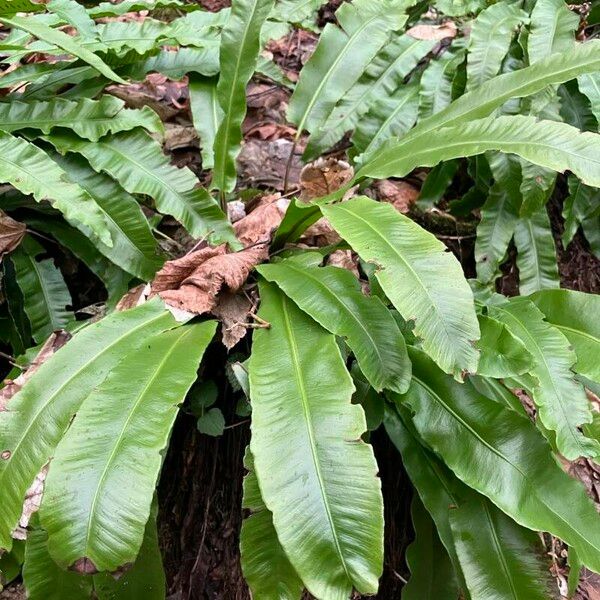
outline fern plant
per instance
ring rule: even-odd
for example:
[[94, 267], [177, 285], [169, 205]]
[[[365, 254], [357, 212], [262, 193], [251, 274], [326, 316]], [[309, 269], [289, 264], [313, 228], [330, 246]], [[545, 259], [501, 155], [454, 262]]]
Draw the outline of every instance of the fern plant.
[[[556, 458], [600, 460], [600, 430], [586, 391], [600, 388], [599, 296], [559, 288], [553, 239], [545, 207], [559, 174], [569, 170], [564, 244], [581, 228], [596, 251], [600, 179], [597, 80], [600, 75], [600, 41], [575, 42], [578, 19], [560, 0], [515, 2], [437, 1], [438, 14], [457, 17], [459, 35], [447, 46], [416, 36], [413, 26], [427, 24], [426, 6], [405, 0], [355, 0], [341, 5], [302, 72], [289, 103], [288, 120], [297, 126], [297, 142], [308, 132], [305, 159], [317, 158], [348, 134], [357, 174], [339, 189], [309, 202], [293, 199], [285, 211], [276, 199], [232, 226], [227, 217], [227, 201], [236, 198], [236, 165], [246, 107], [243, 92], [257, 68], [274, 75], [258, 53], [266, 40], [292, 23], [303, 23], [320, 4], [235, 0], [231, 9], [212, 14], [174, 0], [106, 2], [88, 8], [72, 0], [52, 0], [45, 11], [27, 0], [0, 0], [0, 22], [11, 29], [0, 48], [14, 68], [0, 78], [0, 87], [24, 83], [0, 101], [0, 171], [2, 220], [7, 239], [3, 261], [2, 339], [20, 359], [0, 395], [0, 565], [7, 578], [21, 573], [30, 598], [166, 598], [156, 526], [156, 486], [173, 424], [182, 403], [207, 417], [215, 400], [204, 391], [201, 361], [216, 336], [219, 316], [224, 340], [233, 327], [222, 307], [246, 284], [261, 298], [250, 353], [229, 364], [239, 395], [247, 394], [251, 409], [251, 441], [246, 451], [243, 507], [247, 512], [240, 534], [241, 567], [254, 599], [300, 599], [305, 589], [318, 599], [335, 600], [376, 593], [383, 568], [383, 499], [369, 432], [383, 425], [415, 487], [412, 510], [415, 538], [406, 555], [411, 574], [402, 598], [542, 599], [550, 597], [552, 583], [536, 532], [548, 532], [568, 545], [570, 562], [600, 573], [600, 520], [582, 485], [563, 472]], [[460, 263], [435, 236], [389, 204], [366, 195], [371, 180], [403, 177], [422, 167], [431, 167], [421, 194], [421, 208], [437, 203], [459, 170], [469, 176], [471, 188], [452, 210], [482, 209], [476, 244], [477, 279], [466, 280]], [[209, 191], [189, 169], [172, 166], [157, 140], [163, 125], [151, 108], [129, 109], [110, 93], [112, 84], [141, 79], [149, 70], [189, 79], [192, 114], [201, 137], [203, 165], [214, 167]], [[39, 240], [48, 235], [91, 269], [107, 288], [107, 314], [99, 319], [75, 322], [67, 283]], [[155, 238], [162, 215], [174, 216], [195, 241], [188, 255], [167, 262]], [[494, 283], [513, 236], [522, 296], [509, 298], [495, 292]], [[325, 217], [344, 242], [310, 249], [293, 244], [318, 218]], [[338, 247], [350, 248], [361, 258], [362, 277], [323, 262]], [[144, 9], [159, 11], [164, 20], [97, 23], [99, 18]], [[513, 389], [526, 390], [537, 416], [530, 419]], [[55, 63], [20, 63], [34, 51], [58, 57]]]

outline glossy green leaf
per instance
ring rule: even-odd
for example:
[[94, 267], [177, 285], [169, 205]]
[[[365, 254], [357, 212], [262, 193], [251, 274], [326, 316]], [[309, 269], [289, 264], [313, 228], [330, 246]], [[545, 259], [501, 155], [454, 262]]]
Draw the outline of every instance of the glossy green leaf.
[[92, 578], [83, 577], [79, 574], [61, 569], [53, 560], [48, 551], [47, 544], [48, 534], [40, 527], [35, 517], [35, 525], [28, 533], [25, 554], [25, 562], [23, 570], [23, 578], [28, 598], [32, 600], [90, 600], [92, 593]]
[[216, 80], [212, 78], [207, 78], [193, 73], [189, 78], [189, 86], [190, 108], [194, 126], [200, 137], [200, 143], [203, 169], [211, 169], [214, 165], [214, 158], [213, 145], [220, 122], [223, 116], [223, 112], [218, 102]]
[[50, 27], [38, 20], [16, 15], [10, 18], [0, 18], [5, 25], [23, 30], [45, 42], [55, 45], [80, 59], [94, 68], [100, 73], [110, 80], [124, 84], [127, 83], [118, 75], [101, 59], [92, 52], [81, 45], [72, 37], [61, 31]]
[[22, 540], [14, 542], [12, 550], [0, 556], [0, 588], [10, 583], [20, 576], [24, 559], [25, 544]]
[[336, 20], [339, 25], [327, 24], [323, 30], [316, 49], [302, 70], [288, 109], [288, 120], [298, 126], [298, 135], [304, 130], [312, 132], [328, 118], [336, 104], [358, 80], [375, 56], [388, 40], [390, 32], [399, 30], [405, 23], [406, 17], [403, 13], [406, 3], [401, 0], [394, 0], [386, 2], [382, 0], [357, 0], [351, 3], [343, 3], [336, 12]]
[[452, 102], [452, 94], [453, 80], [458, 68], [465, 58], [465, 50], [463, 42], [459, 40], [448, 50], [443, 53], [435, 60], [430, 62], [420, 79], [419, 100], [419, 119], [424, 119], [446, 108]]
[[600, 72], [596, 72], [594, 73], [590, 73], [579, 76], [577, 80], [579, 89], [588, 99], [590, 103], [592, 111], [598, 123], [600, 124]]
[[549, 216], [544, 206], [530, 217], [518, 220], [515, 227], [514, 236], [515, 243], [518, 253], [516, 262], [519, 270], [519, 289], [521, 294], [525, 295], [542, 289], [559, 288], [560, 284], [557, 261], [557, 256]]
[[519, 4], [512, 4], [500, 2], [490, 6], [481, 12], [473, 22], [469, 41], [467, 63], [467, 91], [471, 91], [498, 74], [515, 32], [519, 25], [528, 20], [528, 14], [521, 9]]
[[126, 13], [147, 10], [151, 11], [155, 10], [172, 8], [184, 12], [202, 10], [202, 6], [195, 4], [189, 4], [176, 0], [125, 0], [116, 4], [112, 2], [101, 2], [94, 6], [91, 6], [88, 10], [88, 14], [94, 18], [113, 16], [119, 16]]
[[97, 101], [84, 98], [77, 101], [71, 101], [58, 98], [45, 102], [26, 102], [13, 101], [6, 103], [0, 103], [0, 130], [11, 132], [26, 128], [39, 129], [47, 134], [56, 127], [70, 128], [81, 137], [94, 141], [109, 133], [130, 130], [141, 126], [152, 132], [163, 131], [162, 123], [154, 111], [146, 106], [141, 110], [124, 108], [124, 102], [112, 96], [104, 95]]
[[559, 450], [567, 459], [572, 460], [580, 456], [597, 457], [600, 453], [600, 444], [583, 436], [579, 429], [582, 424], [591, 422], [592, 416], [587, 398], [583, 388], [575, 379], [572, 369], [577, 357], [569, 345], [569, 341], [561, 332], [544, 321], [544, 315], [528, 298], [515, 298], [501, 305], [489, 306], [489, 314], [507, 325], [512, 334], [518, 337], [533, 355], [535, 363], [531, 373], [536, 378], [535, 387], [531, 390], [533, 399], [539, 411], [539, 417], [546, 428], [556, 432], [556, 442]]
[[49, 536], [49, 551], [60, 566], [113, 571], [134, 560], [141, 546], [145, 525], [150, 515], [150, 503], [162, 462], [162, 455], [180, 404], [194, 381], [201, 358], [215, 332], [216, 322], [208, 322], [182, 327], [145, 339], [142, 347], [130, 354], [126, 353], [105, 379], [85, 398], [73, 422], [58, 446], [46, 481], [43, 504], [40, 510], [41, 521]]
[[24, 496], [35, 476], [54, 454], [57, 446], [82, 402], [126, 353], [133, 353], [153, 334], [175, 327], [177, 323], [160, 300], [156, 299], [130, 311], [113, 313], [100, 321], [90, 325], [75, 335], [66, 347], [57, 352], [37, 370], [20, 392], [11, 398], [8, 411], [0, 413], [0, 440], [4, 459], [0, 463], [0, 503], [3, 509], [0, 515], [0, 547], [11, 548], [10, 535], [20, 517]]
[[41, 343], [54, 331], [64, 328], [75, 316], [66, 308], [73, 303], [68, 289], [59, 269], [54, 265], [54, 261], [50, 258], [38, 261], [37, 257], [44, 253], [44, 249], [32, 239], [26, 237], [18, 249], [11, 254], [12, 261], [15, 267], [17, 282], [22, 292], [24, 300], [24, 308], [31, 325], [32, 336], [36, 343]]
[[551, 85], [566, 82], [582, 74], [600, 71], [600, 40], [593, 40], [582, 44], [575, 44], [569, 52], [557, 53], [543, 59], [534, 65], [498, 76], [483, 84], [478, 88], [458, 98], [444, 110], [420, 122], [410, 134], [410, 138], [420, 136], [431, 130], [466, 123], [489, 116], [511, 98], [519, 98], [536, 94]]
[[181, 222], [191, 234], [197, 237], [206, 237], [216, 243], [226, 241], [233, 243], [237, 242], [231, 226], [217, 204], [204, 189], [195, 187], [199, 181], [188, 168], [178, 168], [172, 165], [162, 151], [162, 147], [146, 133], [140, 130], [104, 138], [95, 144], [67, 134], [52, 134], [47, 138], [61, 153], [76, 152], [82, 154], [96, 171], [105, 171], [120, 183], [123, 188], [131, 193], [145, 194], [153, 198], [159, 211], [173, 216]]
[[395, 136], [400, 137], [410, 129], [417, 120], [419, 101], [419, 82], [417, 78], [413, 82], [399, 87], [388, 95], [382, 94], [370, 107], [369, 111], [361, 117], [352, 138], [354, 146], [358, 152], [362, 152], [366, 155], [378, 148], [383, 142]]
[[105, 218], [100, 208], [89, 195], [79, 186], [70, 182], [65, 172], [48, 157], [46, 153], [36, 146], [22, 139], [0, 131], [0, 181], [10, 183], [24, 194], [32, 194], [37, 201], [47, 200], [56, 208], [62, 212], [67, 220], [76, 227], [88, 227], [105, 244], [110, 247], [112, 243]]
[[419, 136], [409, 136], [399, 141], [391, 140], [375, 153], [359, 171], [356, 177], [371, 177], [375, 178], [402, 177], [418, 166], [433, 166], [441, 161], [460, 157], [477, 155], [489, 150], [498, 150], [505, 153], [514, 153], [531, 162], [556, 171], [563, 172], [568, 169], [589, 185], [600, 186], [600, 135], [588, 132], [582, 133], [567, 124], [548, 121], [538, 121], [535, 117], [519, 116], [501, 116], [477, 120], [463, 125], [438, 129], [433, 137], [430, 132]]
[[457, 480], [443, 463], [431, 451], [424, 447], [410, 420], [407, 409], [401, 406], [397, 407], [400, 412], [388, 405], [385, 411], [384, 422], [386, 431], [392, 442], [401, 454], [403, 464], [423, 504], [431, 516], [436, 526], [438, 535], [448, 554], [457, 574], [462, 577], [453, 535], [450, 525], [450, 512], [459, 505], [460, 497], [456, 490]]
[[476, 345], [481, 353], [477, 373], [483, 377], [506, 378], [523, 374], [531, 370], [534, 362], [533, 357], [523, 342], [511, 333], [509, 329], [502, 323], [490, 317], [479, 315], [478, 317], [481, 333], [481, 338]]
[[579, 23], [579, 17], [575, 12], [571, 12], [564, 0], [537, 0], [531, 14], [531, 24], [527, 44], [527, 52], [530, 63], [537, 63], [553, 53], [563, 53], [568, 54], [575, 42], [575, 32]]
[[402, 85], [405, 78], [432, 49], [436, 42], [429, 40], [417, 40], [405, 35], [393, 39], [379, 51], [367, 69], [358, 80], [344, 95], [323, 124], [318, 127], [310, 136], [304, 158], [315, 158], [330, 148], [342, 138], [346, 133], [354, 130], [375, 102], [383, 96], [389, 97]]
[[241, 567], [245, 578], [255, 598], [263, 600], [297, 600], [301, 598], [304, 587], [279, 542], [273, 523], [272, 515], [263, 502], [254, 468], [252, 456], [248, 447], [244, 460], [244, 466], [248, 472], [244, 478], [242, 507], [250, 512], [249, 516], [243, 520], [240, 536]]
[[476, 13], [485, 7], [485, 0], [437, 0], [436, 4], [436, 8], [448, 16], [462, 16], [471, 13]]
[[531, 294], [530, 299], [544, 315], [546, 321], [559, 330], [568, 340], [576, 355], [577, 359], [573, 369], [584, 376], [600, 383], [600, 322], [598, 318], [600, 311], [600, 296], [576, 291], [564, 290], [545, 290]]
[[274, 0], [237, 0], [233, 3], [231, 14], [221, 36], [220, 63], [221, 72], [217, 87], [217, 94], [220, 106], [224, 114], [216, 134], [214, 144], [214, 165], [212, 185], [223, 193], [233, 191], [236, 183], [236, 158], [241, 147], [242, 135], [241, 125], [246, 113], [246, 87], [255, 70], [260, 43], [260, 31], [274, 4]]
[[571, 81], [558, 87], [559, 106], [559, 114], [563, 121], [583, 131], [589, 131], [598, 132], [598, 122], [592, 112], [590, 104], [586, 96], [580, 92], [576, 81]]
[[555, 584], [550, 575], [549, 565], [543, 563], [542, 558], [544, 550], [537, 534], [522, 527], [501, 511], [485, 497], [463, 487], [463, 495], [460, 505], [454, 510], [450, 511], [450, 522], [455, 541], [457, 553], [470, 595], [473, 600], [546, 600], [552, 596], [552, 589]]
[[563, 205], [563, 215], [565, 222], [562, 240], [564, 246], [570, 245], [580, 225], [593, 253], [600, 257], [600, 190], [584, 184], [575, 177], [570, 175], [568, 182], [569, 195]]
[[365, 261], [372, 262], [377, 266], [376, 277], [394, 306], [407, 321], [415, 320], [414, 333], [423, 340], [423, 347], [444, 370], [460, 379], [463, 371], [476, 372], [478, 353], [472, 344], [479, 338], [479, 329], [474, 310], [472, 293], [463, 275], [460, 265], [439, 240], [388, 204], [377, 203], [365, 197], [359, 197], [340, 204], [322, 206], [322, 212], [340, 234]]
[[0, 16], [11, 16], [18, 12], [24, 12], [33, 13], [43, 11], [44, 7], [38, 3], [34, 3], [29, 0], [0, 0]]
[[[362, 593], [376, 593], [383, 564], [383, 508], [376, 464], [371, 447], [360, 439], [367, 426], [362, 408], [350, 403], [353, 386], [334, 337], [299, 309], [272, 284], [262, 283], [260, 317], [270, 323], [270, 329], [255, 330], [249, 368], [250, 391], [252, 406], [252, 436], [250, 444], [262, 497], [271, 514], [280, 543], [293, 566], [310, 592], [324, 600], [342, 600], [348, 597], [353, 587]], [[290, 373], [290, 378], [281, 379], [281, 373]]]
[[69, 179], [88, 192], [104, 212], [107, 226], [114, 244], [110, 248], [94, 239], [95, 248], [119, 267], [145, 281], [150, 281], [163, 262], [158, 253], [158, 248], [146, 218], [135, 198], [128, 193], [108, 175], [94, 171], [88, 164], [84, 157], [73, 154], [61, 156], [56, 153], [52, 157], [67, 174]]
[[306, 266], [292, 259], [257, 267], [258, 272], [269, 281], [275, 282], [297, 305], [325, 328], [336, 335], [344, 338], [355, 355], [362, 371], [374, 388], [379, 391], [385, 388], [403, 393], [407, 389], [410, 381], [410, 367], [404, 339], [393, 317], [378, 297], [364, 295], [355, 276], [347, 270], [335, 267]]
[[220, 436], [223, 434], [225, 426], [225, 420], [222, 411], [218, 408], [211, 408], [204, 413], [197, 421], [197, 428], [200, 433], [216, 437]]
[[150, 517], [146, 523], [143, 540], [140, 550], [133, 566], [117, 579], [112, 574], [104, 573], [96, 574], [93, 578], [95, 594], [99, 600], [157, 600], [165, 600], [166, 594], [166, 580], [160, 551], [156, 519], [157, 519], [158, 506], [156, 496], [152, 503]]
[[406, 551], [406, 560], [411, 572], [408, 582], [402, 589], [401, 600], [456, 600], [459, 595], [458, 585], [452, 564], [444, 547], [441, 543], [434, 522], [417, 495], [414, 495], [411, 505], [411, 512], [415, 538]]
[[445, 375], [420, 351], [412, 350], [410, 354], [413, 365], [413, 383], [407, 394], [400, 399], [413, 410], [415, 427], [426, 442], [466, 484], [487, 496], [503, 511], [518, 523], [530, 529], [548, 531], [576, 548], [584, 564], [596, 572], [600, 567], [600, 522], [594, 507], [580, 483], [570, 478], [556, 462], [547, 443], [529, 419], [479, 394], [468, 382], [461, 385]]
[[74, 0], [50, 0], [47, 5], [48, 10], [59, 17], [70, 25], [76, 28], [80, 37], [86, 40], [92, 40], [97, 39], [98, 35], [95, 22], [88, 14], [83, 5]]
[[520, 191], [522, 195], [522, 201], [520, 211], [520, 216], [525, 217], [530, 217], [535, 213], [543, 209], [553, 192], [556, 180], [556, 173], [552, 170], [541, 167], [525, 160], [521, 160], [522, 180], [520, 186]]

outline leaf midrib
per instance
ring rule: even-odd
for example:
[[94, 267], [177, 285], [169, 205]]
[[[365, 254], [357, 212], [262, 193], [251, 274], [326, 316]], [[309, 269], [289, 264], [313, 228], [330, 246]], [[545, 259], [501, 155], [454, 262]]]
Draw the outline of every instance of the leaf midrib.
[[162, 375], [161, 371], [178, 345], [195, 330], [189, 327], [189, 330], [176, 339], [165, 353], [149, 379], [140, 392], [129, 413], [117, 438], [103, 470], [98, 481], [90, 507], [88, 514], [88, 524], [86, 530], [86, 543], [84, 556], [90, 557], [90, 541], [95, 538], [91, 533], [96, 514], [95, 509], [104, 480], [113, 461], [131, 420], [136, 412], [138, 407], [144, 399], [148, 391], [154, 382]]
[[317, 451], [317, 445], [315, 439], [315, 435], [312, 426], [309, 401], [301, 370], [298, 347], [287, 306], [288, 301], [284, 295], [281, 300], [283, 319], [292, 357], [292, 362], [302, 408], [308, 435], [312, 460], [317, 478], [319, 482], [319, 489], [334, 543], [337, 553], [344, 571], [349, 582], [353, 583], [343, 554], [341, 548], [326, 492]]

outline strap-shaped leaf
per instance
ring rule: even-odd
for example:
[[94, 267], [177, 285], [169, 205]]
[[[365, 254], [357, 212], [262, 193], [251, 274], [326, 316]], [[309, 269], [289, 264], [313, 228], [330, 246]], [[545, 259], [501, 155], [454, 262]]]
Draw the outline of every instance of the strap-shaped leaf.
[[124, 102], [112, 96], [105, 95], [98, 101], [85, 98], [75, 101], [58, 98], [45, 102], [23, 102], [15, 101], [0, 104], [0, 130], [11, 132], [27, 128], [38, 129], [48, 134], [55, 126], [71, 129], [81, 137], [94, 141], [109, 133], [132, 130], [137, 127], [143, 127], [152, 132], [162, 131], [162, 124], [157, 114], [147, 106], [140, 110], [124, 108]]
[[98, 33], [95, 22], [88, 14], [85, 8], [75, 0], [50, 0], [47, 5], [48, 10], [52, 13], [58, 16], [64, 21], [77, 29], [79, 36], [85, 40], [94, 40], [98, 38]]
[[189, 87], [190, 108], [194, 126], [200, 137], [200, 143], [203, 169], [211, 169], [214, 165], [214, 158], [213, 145], [220, 122], [223, 116], [223, 112], [218, 102], [217, 94], [216, 79], [203, 77], [192, 73], [189, 77]]
[[530, 371], [534, 363], [533, 357], [521, 340], [512, 334], [504, 324], [497, 320], [487, 316], [478, 315], [481, 333], [481, 338], [477, 345], [481, 352], [478, 368], [478, 374], [485, 377], [502, 378], [514, 377]]
[[146, 600], [165, 600], [166, 594], [166, 581], [159, 544], [157, 525], [158, 502], [155, 495], [152, 503], [150, 517], [146, 525], [142, 545], [133, 566], [117, 579], [110, 573], [100, 573], [93, 576], [95, 594], [99, 600], [135, 600], [139, 598]]
[[495, 280], [499, 273], [499, 266], [504, 258], [518, 221], [521, 198], [519, 183], [522, 179], [520, 163], [513, 157], [492, 153], [489, 157], [495, 181], [494, 185], [490, 188], [489, 195], [481, 210], [481, 220], [477, 228], [477, 238], [475, 244], [475, 257], [477, 273], [477, 278], [485, 284]]
[[380, 97], [389, 96], [401, 86], [405, 77], [411, 72], [425, 55], [432, 50], [436, 42], [429, 40], [418, 40], [404, 35], [391, 40], [375, 57], [365, 72], [343, 97], [323, 124], [310, 136], [304, 157], [309, 158], [318, 156], [338, 142], [348, 132], [354, 130], [361, 118]]
[[517, 221], [514, 233], [515, 244], [518, 252], [517, 259], [517, 266], [519, 270], [519, 289], [521, 294], [525, 295], [543, 289], [560, 288], [560, 280], [558, 270], [556, 248], [554, 242], [550, 221], [545, 206], [529, 217]]
[[24, 12], [33, 13], [43, 11], [44, 7], [38, 3], [34, 3], [29, 0], [0, 0], [0, 16], [11, 16], [18, 12]]
[[568, 52], [556, 53], [529, 67], [495, 77], [473, 91], [463, 95], [450, 104], [447, 108], [433, 116], [422, 120], [411, 133], [410, 137], [420, 135], [430, 130], [462, 123], [466, 123], [489, 116], [509, 99], [529, 96], [541, 91], [550, 85], [563, 83], [585, 73], [593, 73], [600, 70], [600, 40], [595, 40], [580, 44], [575, 44]]
[[195, 379], [200, 360], [217, 327], [213, 321], [181, 327], [146, 339], [140, 349], [123, 355], [122, 360], [111, 370], [106, 379], [87, 396], [70, 427], [57, 447], [47, 479], [40, 518], [49, 535], [49, 551], [58, 564], [87, 572], [95, 569], [113, 571], [134, 560], [141, 546], [145, 525], [150, 515], [150, 503], [162, 462], [161, 454], [167, 443], [178, 409]]
[[90, 325], [73, 337], [66, 350], [62, 348], [40, 367], [23, 388], [9, 402], [7, 412], [0, 412], [0, 436], [3, 459], [0, 463], [0, 547], [11, 548], [11, 534], [20, 516], [24, 497], [35, 476], [54, 454], [55, 449], [81, 403], [126, 353], [134, 353], [151, 335], [174, 327], [178, 324], [158, 299], [131, 310], [114, 313], [98, 322]]
[[118, 83], [127, 83], [118, 75], [101, 59], [92, 52], [81, 45], [72, 37], [61, 31], [48, 26], [40, 21], [33, 18], [29, 18], [16, 15], [10, 18], [1, 18], [0, 20], [5, 24], [11, 27], [21, 29], [33, 35], [43, 41], [56, 46], [75, 56], [90, 65], [107, 78]]
[[415, 412], [414, 425], [424, 440], [464, 482], [492, 500], [497, 506], [518, 523], [530, 529], [548, 531], [575, 547], [584, 564], [596, 572], [600, 567], [600, 523], [595, 509], [580, 483], [570, 478], [557, 464], [547, 443], [529, 420], [504, 406], [479, 394], [469, 383], [459, 384], [440, 371], [424, 353], [415, 349], [410, 352], [413, 368], [413, 384], [402, 400]]
[[382, 95], [371, 105], [367, 114], [362, 116], [357, 125], [352, 141], [357, 151], [367, 154], [379, 147], [383, 142], [395, 136], [400, 137], [410, 129], [417, 120], [419, 103], [419, 82], [416, 78], [413, 82], [400, 87], [388, 96]]
[[91, 270], [102, 281], [108, 292], [107, 305], [112, 308], [128, 290], [128, 284], [132, 278], [131, 274], [127, 273], [115, 265], [98, 251], [98, 242], [93, 242], [76, 229], [67, 224], [63, 219], [46, 216], [32, 216], [28, 214], [22, 219], [30, 228], [43, 232], [54, 237], [58, 242], [69, 250]]
[[152, 11], [156, 10], [173, 8], [185, 12], [203, 10], [201, 5], [184, 3], [178, 0], [125, 0], [116, 4], [109, 2], [102, 2], [88, 9], [88, 13], [91, 17], [96, 18], [112, 16], [119, 16], [131, 12], [136, 12], [144, 10]]
[[23, 579], [27, 593], [27, 597], [33, 600], [88, 600], [92, 597], [93, 584], [91, 578], [82, 576], [76, 573], [64, 570], [57, 565], [48, 552], [47, 543], [48, 537], [46, 531], [39, 526], [37, 515], [33, 519], [34, 525], [28, 532], [25, 553], [25, 561], [23, 569]]
[[561, 453], [570, 460], [583, 456], [595, 457], [600, 455], [600, 445], [597, 441], [586, 438], [579, 430], [580, 425], [592, 422], [592, 414], [582, 385], [576, 381], [571, 368], [576, 361], [576, 355], [570, 347], [568, 339], [558, 330], [545, 322], [543, 313], [527, 298], [516, 298], [501, 305], [489, 307], [489, 315], [507, 324], [510, 331], [522, 341], [534, 357], [535, 363], [531, 373], [537, 379], [536, 384], [532, 391], [533, 399], [539, 410], [539, 417], [546, 428], [556, 432], [556, 444]]
[[410, 365], [404, 340], [393, 316], [377, 296], [366, 296], [362, 293], [358, 280], [347, 270], [334, 267], [324, 267], [308, 266], [292, 259], [273, 264], [258, 266], [258, 272], [269, 281], [275, 282], [299, 307], [329, 331], [344, 338], [354, 353], [362, 371], [377, 392], [385, 388], [402, 393], [407, 390], [410, 380]]
[[312, 132], [327, 119], [336, 104], [365, 71], [377, 53], [388, 40], [389, 32], [399, 30], [407, 19], [403, 12], [407, 4], [401, 0], [395, 0], [388, 2], [381, 0], [358, 0], [351, 3], [343, 3], [336, 12], [336, 18], [339, 25], [327, 24], [322, 32], [317, 47], [309, 60], [302, 70], [288, 109], [288, 120], [298, 126], [298, 136], [304, 130]]
[[221, 36], [220, 63], [221, 72], [217, 88], [219, 102], [224, 114], [215, 137], [214, 150], [215, 155], [213, 177], [213, 186], [225, 193], [232, 191], [236, 183], [236, 158], [239, 152], [242, 138], [241, 125], [246, 113], [246, 102], [245, 89], [255, 70], [260, 43], [260, 31], [274, 4], [274, 0], [237, 0], [233, 3], [231, 14]]
[[577, 361], [572, 368], [579, 373], [596, 382], [600, 382], [600, 321], [597, 317], [600, 313], [600, 296], [576, 291], [564, 290], [545, 290], [531, 294], [530, 299], [544, 315], [546, 321], [559, 330], [567, 338], [577, 357]]
[[595, 72], [582, 75], [578, 77], [578, 85], [579, 89], [588, 99], [590, 103], [592, 111], [598, 123], [600, 124], [600, 72]]
[[150, 280], [163, 262], [158, 253], [158, 249], [147, 220], [135, 198], [128, 193], [108, 175], [94, 171], [83, 157], [75, 154], [68, 154], [64, 156], [54, 153], [53, 158], [66, 172], [70, 180], [76, 183], [89, 193], [104, 212], [106, 220], [114, 245], [110, 248], [94, 240], [96, 248], [114, 263], [126, 271], [146, 281]]
[[530, 31], [527, 40], [527, 52], [530, 63], [537, 63], [553, 53], [569, 53], [574, 44], [575, 32], [579, 24], [579, 17], [575, 12], [571, 12], [563, 0], [538, 0], [532, 10]]
[[411, 575], [406, 585], [402, 590], [402, 600], [455, 600], [459, 595], [458, 582], [448, 554], [440, 541], [434, 522], [417, 495], [414, 495], [411, 505], [411, 513], [415, 538], [406, 551], [406, 561], [411, 571]]
[[448, 106], [452, 100], [452, 93], [453, 81], [459, 66], [463, 63], [465, 56], [465, 51], [463, 40], [459, 39], [453, 46], [429, 64], [420, 79], [419, 100], [419, 119], [423, 119], [437, 113]]
[[242, 507], [251, 513], [243, 522], [240, 534], [241, 565], [244, 577], [250, 588], [254, 597], [264, 600], [297, 600], [301, 598], [304, 586], [296, 573], [279, 542], [273, 523], [272, 515], [263, 502], [254, 468], [252, 456], [247, 448], [244, 460], [244, 465], [248, 472], [244, 478]]
[[575, 176], [570, 176], [568, 181], [569, 195], [565, 201], [563, 209], [563, 216], [565, 220], [564, 232], [562, 237], [563, 245], [567, 246], [573, 239], [579, 227], [581, 227], [593, 253], [600, 257], [600, 190], [584, 185]]
[[461, 485], [462, 497], [460, 505], [454, 510], [450, 510], [450, 522], [462, 570], [472, 600], [485, 600], [493, 598], [511, 600], [546, 600], [551, 597], [554, 583], [551, 579], [548, 566], [543, 564], [541, 557], [543, 552], [538, 535], [520, 526], [500, 510], [486, 498]]
[[44, 253], [44, 249], [31, 238], [26, 237], [19, 248], [13, 252], [11, 256], [15, 269], [17, 282], [23, 294], [24, 302], [24, 308], [31, 325], [32, 336], [36, 343], [41, 343], [54, 331], [65, 327], [73, 318], [73, 314], [66, 308], [73, 303], [68, 289], [60, 271], [50, 258], [38, 261], [37, 256]]
[[67, 220], [76, 227], [86, 226], [109, 248], [112, 244], [105, 218], [100, 208], [84, 189], [69, 181], [65, 172], [38, 147], [22, 139], [0, 131], [0, 180], [11, 184], [25, 194], [32, 194], [36, 201], [49, 200], [53, 206], [62, 212]]
[[556, 180], [556, 172], [536, 165], [521, 159], [522, 180], [520, 186], [520, 190], [523, 197], [520, 212], [521, 217], [530, 217], [536, 212], [542, 209], [546, 204], [553, 192]]
[[391, 302], [405, 319], [415, 321], [414, 333], [422, 339], [424, 348], [444, 370], [460, 379], [463, 371], [476, 372], [478, 353], [473, 344], [479, 337], [479, 328], [474, 309], [472, 293], [464, 277], [459, 263], [439, 240], [388, 204], [377, 203], [365, 197], [359, 197], [340, 204], [323, 206], [322, 212], [340, 234], [365, 261], [372, 262], [377, 266], [376, 277]]
[[[382, 568], [383, 550], [383, 508], [376, 464], [371, 447], [360, 440], [366, 424], [362, 407], [351, 404], [353, 386], [334, 337], [299, 309], [272, 284], [262, 282], [260, 316], [270, 323], [270, 328], [255, 331], [249, 367], [250, 390], [252, 405], [252, 436], [250, 445], [260, 488], [265, 505], [271, 512], [279, 540], [287, 556], [309, 591], [323, 600], [347, 598], [353, 587], [362, 593], [376, 593]], [[288, 373], [289, 377], [281, 379], [281, 373]]]
[[510, 43], [517, 27], [528, 19], [527, 13], [522, 10], [518, 4], [511, 4], [500, 2], [489, 7], [482, 11], [473, 22], [469, 43], [469, 51], [467, 59], [467, 91], [471, 91], [499, 73], [504, 58], [509, 50]]
[[456, 552], [455, 541], [450, 525], [449, 516], [450, 511], [460, 503], [460, 497], [456, 490], [457, 480], [442, 462], [430, 451], [424, 447], [423, 443], [419, 439], [405, 407], [397, 406], [400, 413], [388, 404], [385, 410], [384, 422], [386, 431], [392, 442], [401, 454], [403, 464], [423, 504], [431, 516], [436, 526], [438, 535], [448, 554], [457, 574], [462, 578], [462, 573]]
[[568, 169], [577, 175], [585, 183], [600, 188], [600, 135], [588, 132], [583, 133], [568, 124], [549, 121], [538, 121], [535, 117], [519, 116], [500, 116], [477, 120], [471, 123], [436, 130], [435, 137], [429, 133], [418, 136], [408, 136], [400, 141], [391, 140], [372, 156], [357, 174], [357, 178], [364, 177], [385, 178], [393, 176], [404, 176], [418, 166], [433, 166], [443, 160], [480, 154], [488, 150], [498, 150], [505, 153], [514, 153], [531, 162], [556, 171], [563, 172]]
[[161, 145], [140, 129], [130, 133], [120, 134], [104, 138], [95, 144], [68, 134], [52, 134], [47, 138], [61, 153], [76, 152], [82, 154], [96, 171], [105, 171], [118, 181], [128, 192], [145, 194], [153, 198], [159, 211], [173, 216], [181, 222], [191, 234], [197, 237], [207, 236], [214, 242], [237, 242], [231, 226], [217, 204], [204, 189], [195, 188], [199, 181], [188, 168], [178, 168], [170, 164], [168, 158], [163, 154]]

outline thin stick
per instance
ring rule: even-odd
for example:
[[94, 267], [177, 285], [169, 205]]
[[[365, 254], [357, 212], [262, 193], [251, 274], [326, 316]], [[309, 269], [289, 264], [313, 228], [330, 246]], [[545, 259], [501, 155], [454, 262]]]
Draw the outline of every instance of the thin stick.
[[290, 175], [291, 165], [297, 144], [299, 135], [297, 135], [294, 140], [292, 145], [288, 159], [286, 164], [286, 168], [284, 177], [283, 192], [284, 195], [287, 194], [288, 189], [289, 173]]

